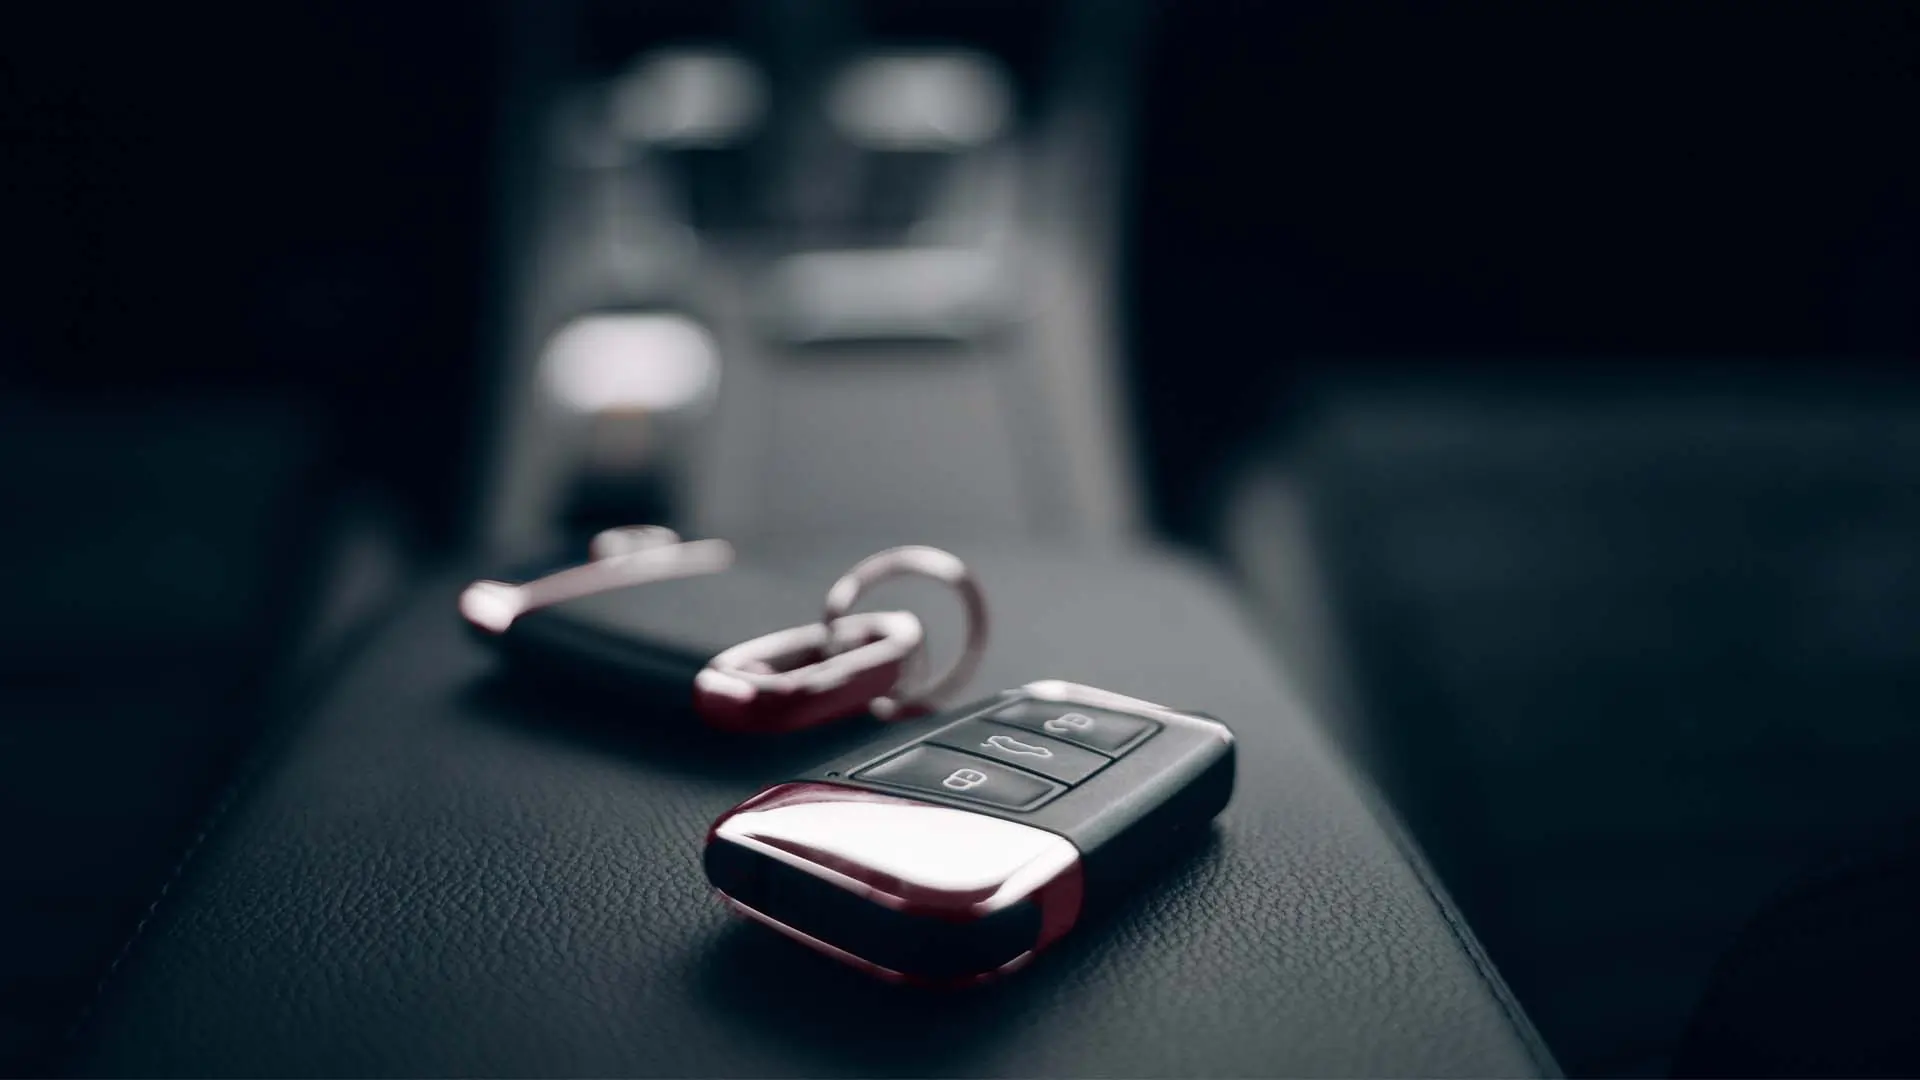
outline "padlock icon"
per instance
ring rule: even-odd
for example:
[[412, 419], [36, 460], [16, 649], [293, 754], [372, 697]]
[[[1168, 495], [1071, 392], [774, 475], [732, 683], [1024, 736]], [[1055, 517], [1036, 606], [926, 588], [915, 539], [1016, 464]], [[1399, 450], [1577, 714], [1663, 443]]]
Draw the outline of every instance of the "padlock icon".
[[942, 781], [942, 786], [952, 790], [961, 791], [969, 790], [984, 783], [989, 779], [987, 775], [975, 769], [969, 768], [961, 768], [956, 770]]
[[1094, 721], [1091, 717], [1075, 712], [1071, 712], [1046, 720], [1042, 726], [1045, 730], [1057, 734], [1068, 734], [1085, 731], [1094, 725]]

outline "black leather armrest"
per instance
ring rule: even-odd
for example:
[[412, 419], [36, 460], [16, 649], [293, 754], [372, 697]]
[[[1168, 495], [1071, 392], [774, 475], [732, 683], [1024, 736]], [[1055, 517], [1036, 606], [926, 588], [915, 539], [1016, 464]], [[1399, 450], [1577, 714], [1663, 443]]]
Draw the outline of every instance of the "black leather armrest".
[[[436, 583], [377, 637], [209, 832], [106, 983], [73, 1048], [79, 1072], [119, 1074], [1149, 1075], [1400, 1074], [1540, 1075], [1555, 1068], [1465, 929], [1280, 684], [1212, 576], [1167, 557], [968, 552], [996, 605], [996, 642], [974, 691], [1057, 676], [1223, 717], [1239, 736], [1239, 790], [1212, 837], [1111, 914], [1082, 927], [1028, 970], [997, 985], [961, 993], [923, 993], [872, 982], [726, 913], [704, 882], [698, 852], [708, 822], [756, 787], [872, 734], [861, 726], [769, 744], [723, 743], [496, 677], [494, 658], [464, 635], [453, 612], [459, 579]], [[850, 552], [806, 565], [808, 580], [828, 581]]]

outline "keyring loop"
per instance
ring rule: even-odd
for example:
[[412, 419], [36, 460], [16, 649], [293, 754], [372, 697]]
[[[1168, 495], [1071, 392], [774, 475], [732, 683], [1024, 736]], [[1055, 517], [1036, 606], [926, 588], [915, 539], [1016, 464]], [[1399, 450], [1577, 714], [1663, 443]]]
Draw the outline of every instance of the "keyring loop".
[[[860, 561], [837, 580], [827, 593], [822, 622], [831, 631], [837, 621], [846, 616], [865, 591], [882, 581], [905, 575], [926, 577], [951, 587], [962, 600], [968, 624], [963, 652], [948, 671], [916, 690], [895, 689], [893, 694], [873, 699], [869, 708], [876, 719], [889, 720], [922, 706], [932, 706], [963, 687], [971, 678], [984, 654], [989, 628], [984, 594], [966, 564], [950, 552], [928, 546], [910, 545], [883, 550]], [[830, 656], [843, 648], [837, 634], [829, 633], [828, 651]]]

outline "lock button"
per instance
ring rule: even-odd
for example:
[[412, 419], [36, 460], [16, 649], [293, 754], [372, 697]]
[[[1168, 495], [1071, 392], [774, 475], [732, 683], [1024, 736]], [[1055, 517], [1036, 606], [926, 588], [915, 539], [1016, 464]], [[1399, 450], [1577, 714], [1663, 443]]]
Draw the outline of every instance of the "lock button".
[[1023, 771], [1006, 767], [992, 760], [934, 745], [914, 744], [908, 749], [854, 774], [854, 779], [923, 793], [973, 801], [1008, 810], [1020, 811], [1032, 809], [1064, 790], [1062, 786]]
[[1103, 755], [1029, 731], [976, 719], [952, 726], [929, 737], [928, 742], [991, 758], [1069, 785], [1080, 783], [1106, 765], [1109, 759]]
[[990, 719], [996, 722], [1051, 736], [1116, 758], [1131, 750], [1160, 728], [1156, 722], [1143, 717], [1087, 706], [1030, 699], [1016, 702], [992, 714]]

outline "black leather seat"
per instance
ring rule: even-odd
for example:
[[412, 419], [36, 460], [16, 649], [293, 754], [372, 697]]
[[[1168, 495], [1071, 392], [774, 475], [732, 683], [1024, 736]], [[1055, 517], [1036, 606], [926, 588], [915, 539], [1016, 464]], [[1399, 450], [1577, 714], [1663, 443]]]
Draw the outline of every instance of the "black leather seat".
[[[1294, 449], [1247, 490], [1285, 481], [1302, 495], [1358, 701], [1351, 743], [1372, 761], [1497, 962], [1572, 1073], [1664, 1074], [1716, 965], [1750, 915], [1796, 875], [1920, 815], [1914, 669], [1920, 662], [1920, 390], [1910, 379], [1786, 373], [1764, 378], [1691, 380], [1682, 372], [1525, 380], [1506, 370], [1490, 380], [1397, 378], [1326, 383]], [[1236, 541], [1246, 551], [1286, 540], [1256, 514], [1242, 519]], [[1297, 601], [1266, 591], [1270, 606]]]
[[218, 405], [188, 402], [26, 408], [0, 400], [0, 460], [21, 465], [0, 470], [0, 501], [6, 521], [0, 552], [11, 569], [0, 633], [0, 1074], [35, 1070], [122, 943], [191, 830], [199, 811], [254, 734], [269, 673], [285, 658], [309, 584], [317, 508], [301, 500], [313, 472], [314, 433], [285, 409], [258, 398]]

